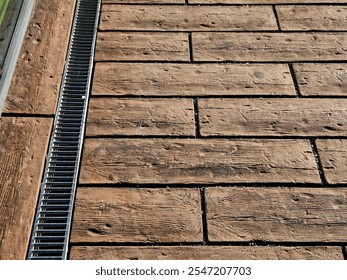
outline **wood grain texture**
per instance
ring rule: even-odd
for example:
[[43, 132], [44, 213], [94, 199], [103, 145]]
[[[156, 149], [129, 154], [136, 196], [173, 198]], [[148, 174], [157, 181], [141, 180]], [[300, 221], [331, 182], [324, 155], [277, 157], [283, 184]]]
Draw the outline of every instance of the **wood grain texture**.
[[150, 136], [168, 135], [185, 136], [195, 136], [194, 104], [192, 100], [186, 99], [124, 99], [102, 98], [91, 99], [89, 106], [89, 110], [86, 131], [87, 136], [114, 135], [127, 135]]
[[316, 165], [309, 142], [305, 140], [232, 140], [212, 139], [208, 140], [190, 139], [176, 140], [172, 139], [87, 139], [85, 143], [80, 176], [80, 184], [98, 184], [133, 183], [137, 184], [154, 183], [160, 184], [173, 183], [179, 184], [218, 183], [251, 182], [299, 182], [316, 183], [320, 182]]
[[50, 0], [49, 5], [44, 1], [36, 1], [28, 29], [9, 91], [8, 96], [3, 109], [3, 113], [23, 113], [46, 114], [54, 114], [60, 86], [65, 60], [73, 14], [74, 12], [75, 0]]
[[281, 29], [285, 31], [292, 30], [300, 31], [323, 30], [332, 31], [347, 30], [347, 6], [332, 6], [324, 5], [314, 6], [310, 5], [306, 6], [297, 6], [276, 6], [278, 16]]
[[73, 242], [169, 242], [202, 241], [202, 230], [200, 200], [200, 194], [198, 189], [152, 189], [104, 188], [99, 187], [97, 188], [80, 188], [77, 193], [71, 240]]
[[295, 74], [297, 78], [300, 91], [302, 95], [307, 96], [347, 96], [347, 63], [333, 63], [329, 64], [319, 63], [305, 63], [303, 64], [294, 64], [294, 68]]
[[156, 246], [149, 247], [149, 246], [130, 247], [120, 246], [72, 246], [70, 255], [70, 259], [75, 260], [165, 260], [343, 260], [342, 251], [340, 247], [317, 246], [313, 247], [289, 247], [273, 246], [269, 247], [255, 246], [172, 246], [168, 247]]
[[222, 7], [214, 6], [178, 6], [158, 5], [154, 6], [134, 5], [104, 5], [102, 9], [100, 21], [100, 31], [113, 30], [122, 30], [133, 31], [137, 30], [144, 31], [235, 31], [277, 30], [276, 20], [271, 6], [226, 6]]
[[316, 140], [319, 156], [321, 160], [325, 176], [329, 184], [343, 184], [347, 183], [347, 140], [328, 139]]
[[[302, 4], [307, 3], [307, 4], [311, 3], [313, 4], [336, 3], [344, 3], [347, 1], [345, 0], [293, 0], [189, 0], [190, 5], [191, 4], [263, 4], [267, 5], [276, 4], [298, 4], [298, 3]], [[106, 0], [109, 1], [113, 1], [111, 0]], [[126, 0], [129, 1], [133, 1], [131, 0]]]
[[158, 63], [97, 63], [95, 67], [92, 95], [103, 95], [126, 96], [130, 95], [139, 96], [208, 96], [257, 95], [295, 95], [295, 92], [290, 71], [287, 65], [277, 64], [272, 65], [262, 64], [257, 65], [235, 64], [182, 64], [172, 63], [168, 64]]
[[185, 0], [103, 0], [102, 3], [105, 4], [184, 4], [185, 2]]
[[29, 118], [8, 118], [4, 117], [0, 119], [0, 226], [0, 259], [25, 259], [28, 244], [37, 201], [44, 164], [45, 157], [52, 123], [51, 119]]
[[289, 33], [224, 33], [223, 32], [205, 33], [197, 32], [192, 34], [193, 46], [193, 56], [195, 61], [228, 61], [261, 62], [266, 61], [271, 62], [278, 61], [276, 62], [315, 61], [334, 61], [347, 59], [347, 38], [346, 34], [340, 33], [301, 33], [297, 32]]
[[95, 56], [95, 61], [136, 61], [140, 60], [151, 61], [189, 61], [189, 52], [188, 35], [183, 33], [148, 33], [108, 32], [104, 33], [99, 31], [98, 35]]
[[347, 222], [347, 188], [334, 189], [302, 188], [206, 188], [208, 239], [212, 241], [248, 241], [257, 240], [278, 242], [344, 242], [346, 238]]
[[347, 136], [347, 100], [337, 99], [278, 99], [198, 99], [201, 136], [301, 136], [305, 137], [326, 136]]

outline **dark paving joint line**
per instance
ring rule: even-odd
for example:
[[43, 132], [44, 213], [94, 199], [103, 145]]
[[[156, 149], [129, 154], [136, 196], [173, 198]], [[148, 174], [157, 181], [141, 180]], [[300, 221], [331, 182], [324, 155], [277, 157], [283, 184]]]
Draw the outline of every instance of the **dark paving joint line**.
[[301, 97], [303, 95], [301, 95], [299, 86], [296, 76], [293, 65], [293, 63], [288, 63], [288, 64], [291, 74], [294, 86], [297, 97]]
[[273, 12], [275, 17], [278, 29], [278, 32], [282, 32], [282, 29], [281, 28], [279, 19], [278, 14], [276, 9], [276, 5], [272, 5]]
[[189, 56], [191, 64], [193, 61], [194, 63], [193, 52], [193, 45], [192, 36], [192, 32], [190, 32], [188, 33], [189, 45]]
[[195, 130], [196, 138], [201, 137], [200, 128], [199, 116], [198, 103], [198, 98], [194, 98], [193, 101], [194, 105], [194, 109], [195, 125]]
[[200, 187], [201, 205], [202, 222], [203, 238], [203, 243], [206, 244], [208, 243], [208, 233], [207, 216], [206, 198], [205, 193], [205, 187], [202, 187], [201, 189]]
[[309, 140], [312, 148], [313, 154], [315, 158], [317, 165], [317, 166], [322, 183], [324, 186], [325, 187], [329, 186], [325, 176], [324, 171], [321, 160], [320, 159], [317, 146], [315, 140], [316, 139], [311, 139]]

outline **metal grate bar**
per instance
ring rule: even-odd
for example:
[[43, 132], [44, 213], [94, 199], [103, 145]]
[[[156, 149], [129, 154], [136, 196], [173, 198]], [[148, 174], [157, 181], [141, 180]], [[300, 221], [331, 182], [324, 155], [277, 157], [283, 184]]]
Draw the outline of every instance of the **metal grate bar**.
[[67, 257], [73, 208], [83, 140], [93, 64], [97, 28], [101, 4], [101, 0], [77, 0], [66, 63], [56, 113], [41, 189], [31, 236], [27, 258], [33, 260], [54, 259], [63, 261]]

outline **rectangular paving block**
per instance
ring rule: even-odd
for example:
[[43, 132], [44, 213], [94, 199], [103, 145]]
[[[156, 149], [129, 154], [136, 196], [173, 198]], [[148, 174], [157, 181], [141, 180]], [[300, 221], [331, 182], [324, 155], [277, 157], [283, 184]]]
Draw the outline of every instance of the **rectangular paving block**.
[[341, 248], [336, 246], [295, 247], [273, 246], [150, 246], [139, 246], [135, 247], [125, 246], [72, 246], [70, 254], [70, 259], [75, 260], [162, 260], [344, 260]]
[[185, 2], [185, 0], [103, 0], [102, 3], [105, 4], [184, 4]]
[[137, 135], [141, 136], [160, 135], [195, 136], [194, 104], [192, 100], [188, 99], [126, 99], [104, 98], [98, 98], [96, 99], [91, 99], [89, 105], [86, 132], [86, 136], [109, 135]]
[[300, 31], [309, 30], [325, 30], [330, 31], [347, 30], [347, 7], [345, 6], [320, 5], [314, 6], [310, 5], [304, 6], [297, 6], [276, 6], [276, 9], [278, 16], [281, 29], [286, 31], [291, 30], [296, 30]]
[[95, 54], [95, 61], [123, 61], [125, 60], [134, 61], [142, 60], [147, 61], [157, 60], [162, 61], [189, 61], [189, 52], [188, 35], [183, 33], [151, 33], [107, 32], [99, 32], [97, 38], [97, 42]]
[[[189, 0], [190, 5], [191, 4], [262, 4], [266, 5], [275, 4], [295, 4], [302, 3], [300, 4], [308, 3], [306, 4], [313, 3], [311, 4], [332, 3], [344, 3], [347, 1], [345, 0], [293, 0]], [[112, 0], [115, 1], [122, 1], [120, 0]], [[106, 0], [109, 1], [113, 1], [111, 0]], [[129, 1], [133, 1], [131, 0], [126, 0]]]
[[217, 96], [246, 95], [295, 95], [295, 91], [290, 71], [287, 65], [281, 64], [272, 64], [274, 65], [262, 64], [251, 65], [243, 64], [182, 64], [172, 63], [168, 64], [158, 63], [96, 63], [94, 74], [92, 93], [94, 95], [103, 95], [168, 96]]
[[295, 73], [299, 86], [300, 91], [302, 95], [307, 96], [347, 96], [347, 63], [333, 63], [329, 64], [319, 63], [304, 63], [302, 64], [295, 64], [293, 65]]
[[347, 140], [328, 139], [316, 140], [318, 151], [319, 156], [321, 160], [325, 176], [328, 183], [333, 184], [343, 184], [347, 183]]
[[266, 99], [207, 99], [203, 98], [198, 101], [199, 106], [200, 130], [202, 136], [301, 136], [305, 137], [326, 136], [347, 136], [347, 100], [339, 99], [300, 99], [296, 98], [290, 99], [286, 98]]
[[40, 1], [36, 1], [26, 35], [21, 50], [17, 65], [3, 110], [4, 113], [54, 114], [63, 71], [64, 67], [74, 9], [76, 0], [50, 0], [49, 5], [45, 2]]
[[320, 179], [310, 144], [307, 140], [235, 140], [213, 139], [204, 140], [196, 139], [109, 139], [87, 139], [85, 143], [80, 176], [80, 184], [117, 184], [121, 183], [150, 184], [177, 184], [184, 183], [188, 184], [211, 183], [260, 182], [284, 182], [319, 183]]
[[206, 189], [208, 241], [251, 241], [294, 242], [345, 242], [347, 226], [347, 188], [330, 189], [314, 188], [264, 188], [260, 187], [256, 188], [239, 187], [211, 188]]
[[302, 33], [298, 32], [288, 33], [245, 33], [207, 32], [197, 32], [192, 34], [193, 54], [194, 61], [220, 61], [261, 62], [265, 61], [272, 62], [279, 61], [277, 62], [315, 61], [335, 61], [347, 59], [347, 35], [343, 33]]
[[226, 6], [222, 7], [218, 6], [178, 6], [158, 5], [154, 6], [134, 5], [104, 5], [102, 9], [100, 21], [100, 31], [116, 30], [141, 31], [206, 31], [244, 31], [267, 30], [278, 30], [277, 25], [273, 10], [271, 6]]
[[77, 192], [75, 211], [74, 214], [71, 241], [73, 242], [197, 242], [202, 241], [202, 230], [200, 198], [200, 193], [198, 189], [169, 189], [105, 188], [99, 187], [97, 188], [79, 188]]
[[26, 118], [2, 117], [0, 120], [0, 226], [0, 259], [5, 260], [23, 260], [25, 259], [37, 202], [47, 149], [51, 130], [52, 120], [47, 118]]

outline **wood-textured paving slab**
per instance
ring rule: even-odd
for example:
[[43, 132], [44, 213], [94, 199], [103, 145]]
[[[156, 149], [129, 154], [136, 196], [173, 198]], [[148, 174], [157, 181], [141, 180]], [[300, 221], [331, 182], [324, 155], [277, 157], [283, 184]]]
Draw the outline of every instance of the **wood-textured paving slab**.
[[261, 62], [265, 61], [272, 62], [282, 62], [286, 61], [290, 62], [301, 61], [334, 61], [347, 59], [347, 33], [302, 33], [298, 32], [288, 33], [248, 33], [202, 32], [192, 33], [193, 57], [195, 61], [228, 61]]
[[171, 6], [165, 5], [161, 6], [127, 5], [104, 5], [101, 12], [100, 27], [100, 31], [111, 30], [169, 31], [242, 31], [269, 30], [277, 30], [276, 20], [271, 6], [231, 6], [225, 7], [215, 6]]
[[97, 63], [95, 67], [92, 92], [93, 95], [114, 95], [118, 96], [122, 95], [151, 96], [205, 96], [254, 95], [295, 95], [295, 91], [290, 71], [287, 65], [281, 64], [275, 64], [271, 65], [265, 64], [250, 65], [242, 64], [182, 64], [172, 63], [168, 64], [158, 63]]
[[184, 183], [188, 184], [211, 183], [258, 182], [296, 182], [319, 183], [320, 181], [315, 160], [309, 142], [305, 140], [235, 140], [213, 139], [206, 140], [194, 139], [87, 139], [85, 143], [81, 169], [80, 184], [96, 184], [133, 183], [137, 184], [154, 183], [160, 184], [173, 183]]
[[304, 63], [302, 64], [295, 64], [293, 65], [295, 73], [297, 78], [300, 91], [302, 95], [307, 96], [347, 96], [347, 63], [333, 63], [329, 64], [319, 63]]
[[70, 259], [75, 260], [166, 260], [343, 260], [343, 255], [340, 247], [317, 246], [313, 247], [300, 247], [262, 246], [172, 246], [168, 247], [160, 246], [148, 246], [130, 247], [121, 246], [117, 247], [111, 246], [72, 246], [70, 255]]
[[189, 61], [189, 52], [188, 35], [183, 33], [154, 33], [110, 32], [99, 32], [97, 38], [97, 42], [95, 56], [95, 61], [140, 61], [138, 60], [153, 61], [157, 60], [162, 61]]
[[206, 188], [208, 237], [209, 241], [249, 241], [253, 240], [293, 242], [345, 242], [347, 226], [347, 188], [330, 189], [310, 188], [262, 188]]
[[[340, 3], [344, 3], [347, 1], [345, 0], [189, 0], [190, 5], [191, 4], [262, 4], [266, 5], [277, 4], [299, 4], [297, 3], [304, 4], [309, 4]], [[131, 0], [123, 0], [126, 1], [133, 1]], [[112, 0], [108, 0], [106, 1], [110, 1]], [[122, 0], [118, 0], [116, 1], [120, 1]]]
[[36, 1], [36, 2], [17, 65], [7, 99], [4, 106], [3, 113], [23, 113], [46, 114], [53, 114], [55, 111], [66, 54], [68, 44], [69, 36], [75, 4], [75, 0], [71, 1], [67, 0], [50, 0], [49, 5], [43, 1]]
[[201, 136], [294, 136], [292, 137], [301, 136], [347, 136], [347, 100], [339, 99], [300, 99], [296, 98], [290, 99], [243, 99], [198, 99]]
[[0, 226], [0, 259], [25, 259], [28, 244], [37, 201], [44, 164], [45, 157], [52, 123], [51, 119], [33, 118], [8, 118], [4, 117], [0, 119]]
[[96, 188], [80, 188], [77, 192], [76, 202], [71, 240], [73, 242], [189, 242], [202, 241], [202, 227], [200, 201], [200, 193], [198, 189], [155, 189], [103, 188], [100, 187]]
[[276, 6], [278, 16], [281, 29], [285, 31], [290, 30], [301, 30], [299, 31], [308, 30], [325, 30], [332, 31], [347, 30], [347, 6], [341, 6], [322, 5], [314, 6], [310, 5], [304, 6]]
[[90, 100], [86, 132], [87, 136], [108, 135], [132, 135], [147, 136], [160, 135], [195, 136], [194, 104], [192, 100], [188, 99], [126, 99], [104, 98], [98, 98]]
[[325, 176], [329, 184], [343, 184], [347, 183], [347, 140], [329, 139], [322, 140], [316, 140], [319, 156], [321, 160]]
[[184, 4], [185, 2], [185, 0], [103, 0], [102, 3], [105, 4]]

